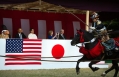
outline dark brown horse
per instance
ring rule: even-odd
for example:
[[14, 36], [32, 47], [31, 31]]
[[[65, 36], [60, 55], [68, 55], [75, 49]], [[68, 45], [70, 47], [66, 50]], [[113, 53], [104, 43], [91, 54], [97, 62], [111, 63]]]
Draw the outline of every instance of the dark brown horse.
[[[76, 72], [78, 75], [80, 71], [79, 64], [80, 62], [90, 60], [88, 61], [92, 61], [89, 63], [89, 67], [93, 70], [91, 71], [96, 71], [100, 68], [96, 67], [92, 67], [92, 65], [97, 63], [98, 62], [102, 60], [103, 61], [109, 59], [113, 60], [112, 61], [112, 67], [104, 72], [101, 76], [103, 76], [103, 77], [109, 72], [114, 69], [115, 69], [115, 73], [113, 77], [117, 77], [117, 76], [119, 69], [118, 65], [119, 59], [118, 60], [119, 56], [119, 52], [111, 51], [114, 53], [110, 56], [105, 55], [105, 52], [104, 54], [105, 50], [104, 52], [99, 50], [99, 47], [96, 48], [94, 47], [99, 46], [98, 44], [100, 43], [101, 46], [101, 42], [98, 38], [94, 39], [95, 38], [93, 34], [88, 32], [84, 30], [77, 30], [77, 32], [71, 42], [71, 45], [74, 46], [79, 43], [84, 43], [85, 45], [84, 49], [88, 51], [82, 52], [82, 50], [78, 51], [81, 52], [85, 55], [83, 57], [77, 61], [76, 68]], [[89, 50], [94, 49], [95, 48], [95, 51], [91, 51]]]

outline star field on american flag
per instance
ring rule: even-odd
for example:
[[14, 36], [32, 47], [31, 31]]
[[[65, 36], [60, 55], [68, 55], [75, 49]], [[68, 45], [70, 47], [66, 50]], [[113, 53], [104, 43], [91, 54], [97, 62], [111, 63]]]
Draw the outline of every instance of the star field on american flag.
[[22, 53], [23, 41], [22, 39], [6, 39], [6, 53], [15, 53], [13, 52], [18, 53]]

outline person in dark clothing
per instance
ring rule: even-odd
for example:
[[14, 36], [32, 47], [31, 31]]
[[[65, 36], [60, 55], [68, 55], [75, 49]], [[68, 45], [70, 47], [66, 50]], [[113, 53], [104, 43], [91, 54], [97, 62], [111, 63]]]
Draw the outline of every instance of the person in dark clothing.
[[62, 28], [59, 35], [59, 39], [66, 39], [65, 35], [64, 34], [64, 30]]
[[19, 27], [18, 32], [15, 37], [15, 38], [19, 38], [22, 39], [27, 38], [25, 34], [24, 34], [22, 29], [20, 28]]

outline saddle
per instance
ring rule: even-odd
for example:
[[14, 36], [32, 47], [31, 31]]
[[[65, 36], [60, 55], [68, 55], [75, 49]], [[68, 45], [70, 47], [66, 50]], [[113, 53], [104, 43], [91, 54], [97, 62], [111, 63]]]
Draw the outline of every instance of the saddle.
[[89, 49], [89, 50], [82, 46], [79, 50], [79, 52], [85, 55], [88, 59], [95, 58], [102, 54], [104, 49], [104, 48], [100, 43], [100, 41], [98, 41], [98, 43], [91, 49]]

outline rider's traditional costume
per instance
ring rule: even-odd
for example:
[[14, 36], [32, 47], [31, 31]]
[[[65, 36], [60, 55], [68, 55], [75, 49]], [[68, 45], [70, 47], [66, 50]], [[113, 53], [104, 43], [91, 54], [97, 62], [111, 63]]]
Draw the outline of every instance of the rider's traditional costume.
[[106, 27], [102, 24], [100, 20], [93, 19], [95, 20], [92, 25], [91, 27], [90, 25], [89, 32], [92, 33], [99, 34], [100, 32], [106, 29]]

